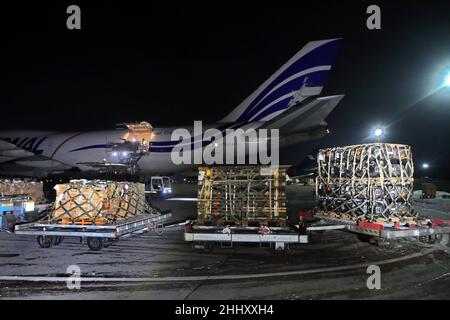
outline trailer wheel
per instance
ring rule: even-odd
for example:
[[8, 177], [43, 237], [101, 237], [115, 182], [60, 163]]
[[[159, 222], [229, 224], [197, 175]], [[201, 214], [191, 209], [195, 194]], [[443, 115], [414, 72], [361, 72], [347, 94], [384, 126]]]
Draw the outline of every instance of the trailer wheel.
[[90, 249], [94, 251], [98, 251], [102, 249], [103, 247], [103, 242], [101, 238], [93, 237], [91, 237], [87, 239], [87, 244]]
[[55, 247], [56, 246], [62, 243], [62, 242], [64, 238], [65, 237], [59, 236], [55, 236], [54, 238], [53, 236], [52, 243]]
[[431, 244], [435, 244], [435, 243], [440, 241], [440, 238], [436, 235], [430, 235], [428, 238], [428, 243]]
[[41, 235], [37, 237], [37, 241], [40, 247], [43, 248], [50, 248], [52, 246], [53, 242], [51, 238], [43, 235]]
[[421, 236], [417, 238], [420, 243], [427, 244], [433, 244], [437, 241], [436, 240], [435, 236]]
[[162, 224], [158, 224], [154, 227], [156, 228], [154, 229], [157, 234], [160, 235], [164, 232], [165, 228], [166, 227]]
[[109, 239], [108, 240], [104, 240], [102, 244], [103, 244], [103, 247], [106, 248], [110, 246], [111, 244], [112, 246], [113, 240]]

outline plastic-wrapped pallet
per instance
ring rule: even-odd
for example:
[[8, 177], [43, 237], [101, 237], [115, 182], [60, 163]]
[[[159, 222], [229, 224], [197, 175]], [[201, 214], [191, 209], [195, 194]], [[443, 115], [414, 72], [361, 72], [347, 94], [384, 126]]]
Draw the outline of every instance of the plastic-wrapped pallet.
[[363, 221], [392, 222], [410, 220], [414, 219], [417, 215], [412, 206], [413, 176], [414, 171], [411, 148], [406, 145], [378, 143], [324, 149], [319, 151], [318, 160], [318, 174], [316, 186], [319, 199], [319, 206], [322, 214], [329, 215], [343, 219]]
[[66, 184], [55, 185], [56, 195], [55, 209], [53, 213], [52, 220], [65, 224], [105, 224], [112, 223], [122, 219], [138, 215], [144, 214], [147, 209], [143, 184], [137, 183], [105, 181], [95, 180], [91, 181], [83, 180], [73, 180]]
[[197, 223], [207, 225], [241, 225], [245, 226], [272, 225], [286, 225], [286, 197], [285, 193], [286, 183], [286, 174], [284, 168], [269, 168], [257, 166], [223, 166], [221, 167], [205, 167], [199, 168], [198, 191], [198, 212]]

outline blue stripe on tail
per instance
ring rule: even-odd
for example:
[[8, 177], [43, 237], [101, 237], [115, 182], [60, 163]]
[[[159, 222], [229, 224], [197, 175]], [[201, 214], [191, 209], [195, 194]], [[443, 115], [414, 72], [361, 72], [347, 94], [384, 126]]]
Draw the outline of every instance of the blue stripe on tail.
[[[288, 82], [264, 98], [272, 89], [290, 77], [310, 68], [321, 66], [331, 66], [337, 52], [342, 39], [337, 39], [326, 43], [306, 54], [295, 61], [286, 69], [254, 98], [238, 119], [237, 122], [248, 122], [254, 116], [268, 105], [290, 91], [295, 91], [299, 90], [306, 76], [308, 77], [308, 87], [323, 87], [330, 71], [319, 71], [320, 75], [313, 73], [300, 77]], [[287, 106], [289, 101], [286, 101], [286, 108]], [[264, 112], [267, 117], [268, 113]], [[258, 116], [258, 120], [262, 117]]]

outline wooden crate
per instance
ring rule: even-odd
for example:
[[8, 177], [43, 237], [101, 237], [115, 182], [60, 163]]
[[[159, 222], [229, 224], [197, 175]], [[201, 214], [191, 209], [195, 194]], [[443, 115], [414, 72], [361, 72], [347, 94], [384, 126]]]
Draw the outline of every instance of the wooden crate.
[[279, 221], [286, 219], [286, 173], [284, 168], [279, 168], [271, 170], [264, 170], [264, 167], [258, 166], [224, 166], [222, 167], [205, 167], [199, 168], [198, 203], [198, 215], [197, 220], [198, 224], [215, 224], [220, 225], [228, 223], [238, 225], [247, 225], [249, 221], [256, 221], [262, 224], [267, 224], [271, 222], [281, 223]]
[[55, 187], [57, 194], [55, 208], [52, 217], [52, 221], [58, 221], [64, 224], [79, 224], [83, 225], [92, 224], [103, 224], [112, 223], [122, 219], [138, 215], [145, 214], [147, 207], [144, 191], [144, 184], [134, 183], [93, 180], [95, 181], [80, 180], [74, 180], [67, 184], [60, 184]]
[[9, 180], [5, 179], [0, 181], [0, 195], [8, 196], [25, 195], [29, 195], [32, 201], [36, 203], [40, 203], [44, 201], [43, 187], [43, 183], [34, 181], [14, 180]]

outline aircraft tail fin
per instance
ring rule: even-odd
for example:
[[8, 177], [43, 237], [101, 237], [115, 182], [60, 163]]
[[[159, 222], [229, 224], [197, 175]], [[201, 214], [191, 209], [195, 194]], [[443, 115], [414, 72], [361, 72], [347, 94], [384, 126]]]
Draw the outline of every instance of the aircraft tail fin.
[[286, 63], [247, 98], [228, 115], [219, 122], [226, 123], [236, 122], [241, 123], [255, 121], [267, 121], [272, 119], [292, 106], [308, 97], [319, 95], [323, 88], [342, 39], [334, 39], [309, 42]]

